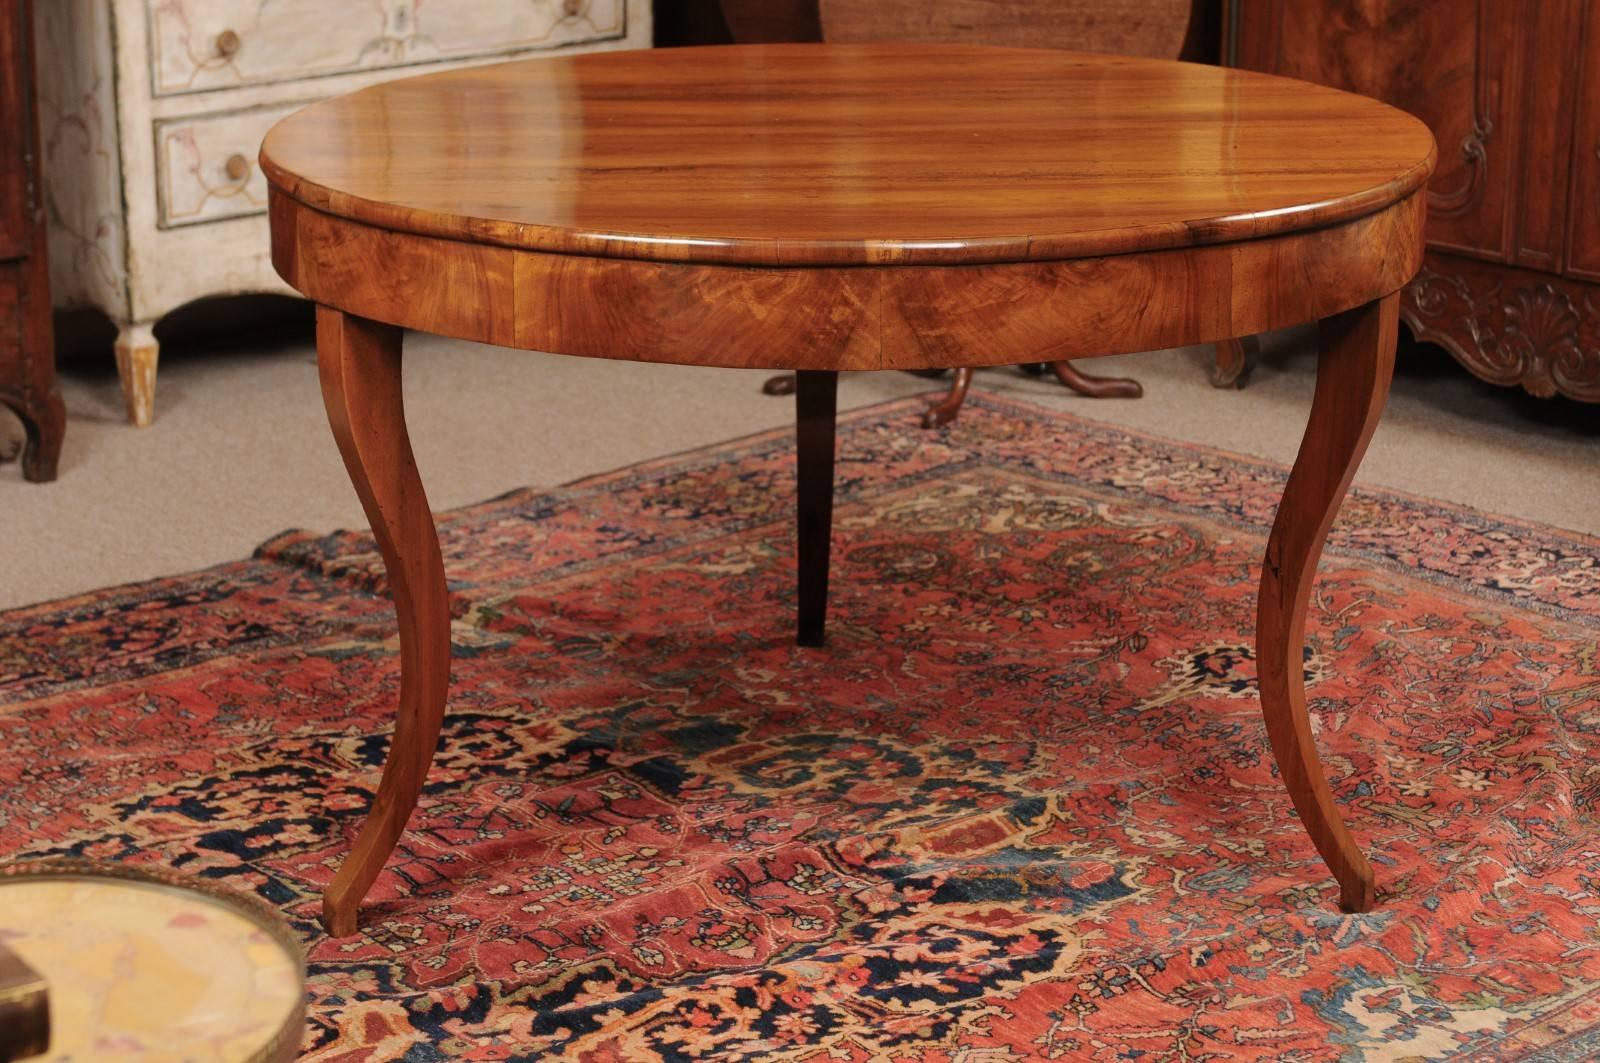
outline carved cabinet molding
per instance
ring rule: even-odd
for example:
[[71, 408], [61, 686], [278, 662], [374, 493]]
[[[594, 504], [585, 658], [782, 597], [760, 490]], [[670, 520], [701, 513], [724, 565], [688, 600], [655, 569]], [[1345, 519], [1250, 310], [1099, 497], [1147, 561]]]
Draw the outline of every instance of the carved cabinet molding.
[[1570, 286], [1558, 287], [1541, 274], [1463, 263], [1445, 274], [1426, 264], [1404, 295], [1403, 313], [1419, 339], [1444, 345], [1465, 367], [1486, 381], [1507, 386], [1519, 385], [1535, 396], [1546, 398], [1561, 394], [1589, 402], [1600, 402], [1600, 309], [1593, 292]]
[[1311, 80], [1380, 98], [1415, 113], [1432, 127], [1439, 144], [1439, 166], [1430, 188], [1427, 265], [1405, 294], [1402, 315], [1419, 339], [1444, 345], [1465, 368], [1492, 384], [1522, 387], [1532, 394], [1600, 402], [1600, 0], [1230, 0], [1227, 49], [1235, 65]]

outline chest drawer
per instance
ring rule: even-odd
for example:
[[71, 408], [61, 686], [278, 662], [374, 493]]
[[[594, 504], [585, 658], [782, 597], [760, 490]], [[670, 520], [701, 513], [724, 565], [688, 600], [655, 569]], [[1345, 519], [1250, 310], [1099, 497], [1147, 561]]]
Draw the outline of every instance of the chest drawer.
[[290, 103], [194, 117], [159, 120], [154, 124], [156, 151], [158, 226], [166, 229], [265, 212], [267, 202], [267, 186], [256, 160], [262, 141], [270, 126], [305, 104], [304, 100]]
[[536, 49], [621, 38], [626, 34], [626, 0], [147, 0], [152, 94], [165, 96]]

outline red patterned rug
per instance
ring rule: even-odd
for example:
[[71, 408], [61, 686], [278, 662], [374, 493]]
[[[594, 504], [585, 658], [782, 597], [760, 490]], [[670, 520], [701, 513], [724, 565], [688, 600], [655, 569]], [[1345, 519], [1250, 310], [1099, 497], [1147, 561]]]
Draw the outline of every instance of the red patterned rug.
[[793, 646], [792, 453], [788, 431], [762, 435], [544, 492], [519, 492], [442, 518], [456, 614], [454, 680], [444, 743], [411, 830], [368, 901], [359, 938], [328, 941], [313, 915], [377, 779], [397, 688], [396, 640], [373, 544], [362, 534], [284, 534], [244, 562], [0, 616], [0, 860], [64, 854], [164, 864], [257, 894], [285, 910], [309, 942], [312, 1059], [867, 1060], [1593, 1060], [1600, 1047], [1600, 541], [1393, 493], [1356, 491], [1337, 524], [1312, 606], [1309, 690], [1338, 801], [1379, 871], [1380, 907], [1349, 917], [1275, 778], [1255, 694], [1251, 644], [1257, 568], [1283, 469], [989, 398], [974, 398], [947, 432], [917, 430], [915, 401], [864, 410], [842, 423], [833, 601], [827, 649]]

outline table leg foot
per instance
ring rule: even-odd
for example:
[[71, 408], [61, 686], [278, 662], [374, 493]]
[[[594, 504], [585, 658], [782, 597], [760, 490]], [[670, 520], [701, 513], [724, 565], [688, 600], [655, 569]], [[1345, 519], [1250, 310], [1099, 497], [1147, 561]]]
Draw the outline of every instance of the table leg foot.
[[1136, 380], [1129, 378], [1104, 377], [1090, 374], [1078, 369], [1071, 361], [1061, 360], [1048, 363], [1048, 368], [1060, 383], [1077, 394], [1090, 398], [1138, 398], [1143, 396], [1143, 386]]
[[153, 422], [153, 415], [157, 369], [159, 360], [159, 343], [155, 337], [150, 324], [119, 323], [119, 330], [114, 345], [114, 353], [129, 423], [137, 427], [149, 427]]
[[803, 647], [820, 647], [824, 641], [829, 579], [834, 473], [838, 373], [831, 371], [800, 371], [796, 375], [798, 489], [798, 569], [799, 573], [797, 643]]
[[19, 458], [24, 480], [40, 483], [54, 481], [57, 476], [66, 420], [64, 404], [59, 389], [53, 389], [42, 393], [36, 389], [25, 395], [0, 396], [0, 406], [9, 406], [22, 423], [25, 435]]
[[1217, 342], [1215, 346], [1215, 358], [1210, 377], [1213, 386], [1219, 388], [1243, 387], [1250, 368], [1259, 355], [1259, 341], [1255, 335]]
[[1263, 714], [1277, 765], [1304, 827], [1339, 884], [1342, 908], [1357, 912], [1368, 911], [1374, 903], [1373, 870], [1344, 826], [1323, 772], [1313, 740], [1305, 694], [1303, 661], [1305, 618], [1314, 576], [1326, 536], [1375, 428], [1387, 395], [1395, 360], [1399, 298], [1397, 293], [1321, 322], [1317, 386], [1305, 435], [1286, 487], [1266, 549], [1257, 612], [1257, 660]]
[[921, 421], [922, 428], [934, 428], [941, 427], [953, 421], [961, 409], [973, 378], [974, 370], [970, 367], [955, 368], [950, 389], [945, 398], [925, 411]]
[[401, 661], [401, 686], [395, 730], [378, 790], [355, 844], [324, 895], [323, 922], [331, 936], [354, 934], [358, 907], [395, 846], [415, 806], [438, 743], [448, 687], [450, 656], [448, 595], [437, 535], [408, 439], [401, 396], [401, 330], [320, 306], [317, 312], [318, 363], [325, 406], [342, 458], [371, 525], [386, 568], [398, 620]]

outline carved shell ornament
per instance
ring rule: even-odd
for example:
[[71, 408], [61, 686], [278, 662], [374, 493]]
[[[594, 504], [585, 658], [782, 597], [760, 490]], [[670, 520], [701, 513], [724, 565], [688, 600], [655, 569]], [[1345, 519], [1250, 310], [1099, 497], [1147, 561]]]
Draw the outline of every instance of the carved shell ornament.
[[1502, 278], [1445, 275], [1426, 265], [1408, 289], [1409, 320], [1419, 339], [1441, 343], [1471, 372], [1494, 384], [1522, 386], [1530, 394], [1545, 399], [1561, 393], [1585, 401], [1600, 401], [1600, 344], [1585, 345], [1584, 321], [1595, 321], [1600, 311], [1585, 294], [1581, 311], [1568, 293], [1545, 281], [1514, 286], [1508, 293]]

